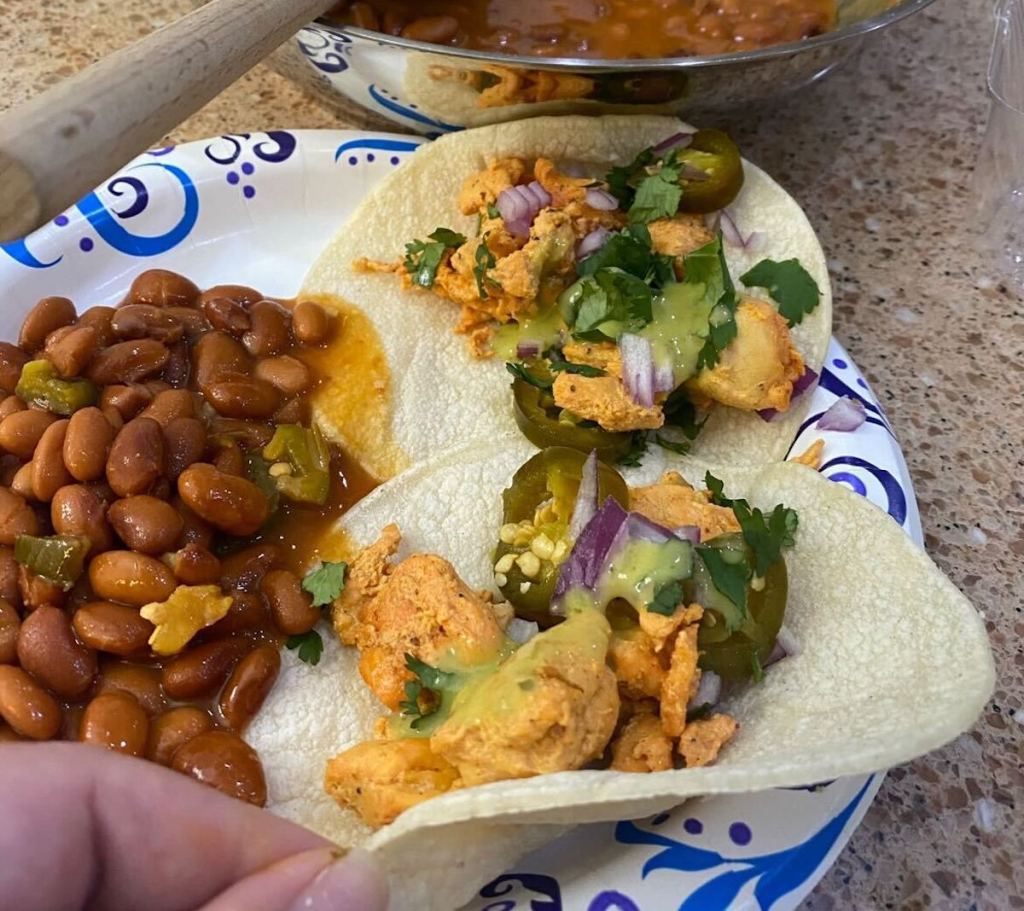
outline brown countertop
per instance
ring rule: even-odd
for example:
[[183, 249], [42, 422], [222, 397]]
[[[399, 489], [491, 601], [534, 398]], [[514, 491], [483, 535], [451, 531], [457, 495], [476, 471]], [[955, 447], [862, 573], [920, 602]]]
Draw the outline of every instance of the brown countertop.
[[[747, 155], [781, 181], [804, 204], [830, 259], [836, 302], [836, 334], [866, 372], [896, 428], [915, 482], [929, 552], [984, 613], [996, 655], [998, 674], [995, 696], [975, 728], [945, 748], [890, 772], [868, 815], [839, 860], [804, 905], [809, 909], [1024, 909], [1024, 666], [1024, 572], [1024, 307], [1020, 293], [973, 245], [968, 186], [988, 110], [983, 78], [991, 29], [988, 0], [945, 0], [880, 36], [860, 58], [826, 81], [775, 105], [723, 117]], [[0, 1], [0, 108], [17, 102], [190, 9], [190, 0], [52, 0], [46, 4]], [[266, 67], [258, 67], [175, 131], [173, 141], [272, 127], [350, 126]]]

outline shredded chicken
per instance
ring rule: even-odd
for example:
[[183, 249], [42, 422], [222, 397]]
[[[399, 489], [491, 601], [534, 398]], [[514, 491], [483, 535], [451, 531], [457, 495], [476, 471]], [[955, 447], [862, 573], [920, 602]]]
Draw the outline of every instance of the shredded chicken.
[[627, 393], [621, 379], [613, 376], [588, 377], [562, 372], [555, 379], [552, 389], [556, 405], [586, 419], [594, 421], [606, 430], [614, 432], [660, 428], [664, 423], [664, 413], [659, 405], [643, 406], [636, 404]]
[[675, 217], [659, 219], [650, 223], [648, 227], [651, 237], [652, 248], [655, 252], [676, 257], [683, 257], [712, 241], [715, 236], [705, 225], [702, 216], [688, 213], [679, 213]]
[[370, 741], [358, 744], [328, 761], [325, 774], [324, 786], [327, 793], [342, 806], [353, 808], [370, 825], [376, 827], [388, 824], [408, 808], [450, 790], [456, 783], [458, 775], [455, 769], [442, 758], [433, 753], [427, 740], [413, 738], [391, 741]]
[[824, 439], [820, 438], [812, 443], [804, 452], [789, 459], [789, 461], [805, 465], [815, 470], [819, 470], [822, 462], [822, 456], [825, 443]]
[[687, 768], [705, 766], [715, 761], [722, 747], [734, 734], [738, 726], [737, 722], [730, 716], [723, 714], [715, 714], [707, 718], [693, 721], [686, 726], [679, 739], [678, 750]]
[[699, 622], [693, 622], [678, 632], [675, 638], [669, 668], [663, 681], [659, 698], [661, 709], [661, 719], [664, 730], [671, 737], [678, 737], [686, 726], [686, 718], [687, 706], [697, 690], [701, 673], [697, 666], [699, 655], [697, 644]]
[[608, 658], [609, 664], [617, 679], [621, 696], [628, 699], [657, 698], [660, 693], [665, 674], [654, 640], [639, 627], [614, 632], [610, 641]]
[[657, 715], [650, 713], [640, 713], [629, 718], [611, 744], [611, 761], [610, 768], [618, 771], [643, 773], [667, 770], [673, 768], [673, 741], [665, 732]]
[[744, 298], [735, 312], [737, 331], [735, 339], [720, 353], [719, 360], [713, 368], [700, 371], [684, 385], [693, 395], [697, 405], [702, 398], [746, 411], [769, 409], [784, 411], [789, 408], [794, 382], [804, 373], [804, 361], [793, 345], [786, 321], [770, 303], [754, 298]]
[[655, 484], [631, 489], [630, 508], [663, 526], [672, 529], [684, 526], [695, 526], [700, 529], [702, 541], [716, 536], [740, 531], [740, 527], [731, 509], [711, 503], [707, 492], [694, 489], [677, 472], [668, 472]]

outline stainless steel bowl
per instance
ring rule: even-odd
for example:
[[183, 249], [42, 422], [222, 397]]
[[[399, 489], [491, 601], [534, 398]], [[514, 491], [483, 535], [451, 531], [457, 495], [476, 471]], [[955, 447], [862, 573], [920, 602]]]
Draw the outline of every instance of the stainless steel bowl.
[[525, 57], [433, 45], [318, 21], [302, 30], [273, 57], [277, 68], [344, 111], [355, 123], [434, 135], [476, 125], [552, 113], [618, 113], [633, 112], [681, 114], [695, 110], [721, 109], [771, 98], [822, 78], [858, 49], [868, 36], [926, 7], [933, 0], [839, 0], [839, 25], [834, 31], [796, 43], [719, 55], [646, 60], [615, 60]]

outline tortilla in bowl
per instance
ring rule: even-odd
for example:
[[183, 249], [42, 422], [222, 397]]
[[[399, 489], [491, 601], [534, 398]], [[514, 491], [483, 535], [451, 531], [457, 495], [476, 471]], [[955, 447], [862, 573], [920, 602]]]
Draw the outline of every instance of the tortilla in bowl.
[[[504, 315], [488, 324], [488, 306], [511, 298], [511, 287], [499, 289], [502, 261], [488, 273], [489, 250], [471, 249], [480, 228], [495, 238], [502, 219], [490, 217], [494, 205], [482, 196], [481, 210], [465, 214], [459, 207], [460, 192], [476, 177], [486, 182], [495, 162], [517, 158], [527, 170], [517, 178], [525, 182], [546, 161], [551, 179], [576, 180], [578, 192], [602, 188], [609, 168], [636, 165], [637, 180], [647, 173], [637, 156], [690, 130], [672, 117], [539, 118], [448, 135], [419, 149], [411, 160], [373, 190], [308, 272], [301, 295], [321, 300], [340, 299], [363, 312], [380, 337], [392, 379], [392, 432], [407, 464], [414, 464], [455, 444], [494, 439], [516, 431], [505, 361], [515, 361], [523, 337], [549, 316], [557, 318], [553, 304], [519, 296], [521, 324]], [[689, 255], [699, 253], [705, 267], [720, 268], [716, 281], [734, 286], [739, 340], [721, 350], [716, 369], [741, 375], [750, 358], [728, 357], [746, 337], [770, 350], [776, 380], [757, 377], [750, 382], [761, 394], [766, 386], [778, 387], [781, 397], [729, 396], [726, 383], [700, 382], [712, 375], [716, 355], [698, 371], [693, 362], [669, 378], [669, 386], [696, 372], [689, 384], [706, 420], [693, 443], [677, 435], [669, 445], [716, 464], [757, 464], [782, 458], [808, 406], [805, 390], [822, 364], [831, 330], [831, 294], [824, 253], [803, 211], [783, 189], [755, 165], [744, 161], [740, 175], [743, 184], [722, 218], [735, 244], [690, 213], [660, 220], [662, 232], [686, 234], [678, 244], [651, 238], [659, 230], [630, 222], [623, 211], [587, 210], [573, 225], [577, 234], [593, 223], [625, 245], [671, 251], [654, 257], [660, 270], [668, 259], [678, 278]], [[484, 295], [475, 323], [473, 300], [462, 308], [421, 286], [409, 286], [403, 255], [413, 271], [428, 265], [425, 251], [442, 258], [441, 272], [461, 254], [453, 248], [460, 237]], [[628, 364], [617, 362], [608, 322], [590, 332], [563, 336], [565, 359], [584, 362], [570, 365], [573, 383], [588, 392], [596, 375], [614, 386]], [[798, 264], [803, 284], [813, 289], [814, 306], [787, 323], [764, 287], [754, 286], [751, 270], [765, 262]], [[333, 431], [377, 478], [394, 474], [394, 459], [384, 461], [332, 407], [329, 391], [324, 393], [322, 410]], [[573, 420], [606, 431], [600, 415], [576, 395]], [[639, 422], [646, 427], [661, 427], [666, 386]], [[572, 249], [561, 245], [565, 282], [576, 278]], [[703, 342], [711, 330], [707, 312], [691, 341]], [[560, 214], [552, 203], [534, 222], [557, 221]], [[558, 168], [591, 175], [569, 179]], [[548, 379], [557, 394], [567, 379]], [[631, 289], [644, 280], [624, 277]], [[698, 275], [696, 264], [686, 268], [693, 279]], [[699, 356], [695, 348], [686, 355], [691, 362]], [[609, 351], [613, 363], [600, 366]], [[622, 405], [623, 390], [613, 389]], [[613, 432], [623, 422], [606, 424]], [[511, 244], [522, 248], [523, 236]]]
[[[743, 792], [800, 785], [889, 767], [946, 743], [972, 723], [993, 688], [993, 667], [984, 627], [976, 611], [888, 516], [854, 493], [795, 463], [712, 469], [730, 498], [743, 497], [767, 512], [781, 502], [800, 516], [794, 543], [784, 558], [789, 580], [785, 622], [800, 651], [765, 669], [763, 681], [728, 689], [715, 710], [730, 715], [739, 727], [712, 764], [639, 774], [606, 768], [581, 768], [456, 788], [412, 806], [376, 832], [324, 791], [327, 764], [380, 733], [378, 718], [387, 711], [361, 678], [357, 650], [339, 644], [329, 630], [321, 664], [312, 668], [285, 655], [284, 678], [248, 731], [251, 742], [267, 760], [269, 808], [346, 845], [359, 844], [374, 853], [389, 874], [396, 908], [453, 908], [470, 899], [476, 887], [569, 825], [644, 815], [676, 805], [691, 796]], [[503, 522], [501, 492], [533, 450], [514, 437], [497, 445], [480, 442], [418, 466], [376, 490], [344, 517], [343, 525], [354, 552], [373, 543], [392, 522], [402, 530], [396, 561], [418, 553], [446, 559], [469, 588], [494, 590], [494, 543]], [[683, 469], [687, 481], [702, 487], [707, 467], [691, 461]]]

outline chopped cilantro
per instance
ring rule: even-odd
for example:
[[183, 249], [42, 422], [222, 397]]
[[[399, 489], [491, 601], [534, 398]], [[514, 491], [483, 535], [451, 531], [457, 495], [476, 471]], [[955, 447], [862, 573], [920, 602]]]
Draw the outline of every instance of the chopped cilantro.
[[655, 160], [655, 154], [652, 147], [641, 151], [629, 165], [612, 167], [605, 178], [609, 191], [619, 200], [621, 208], [628, 209], [632, 204], [635, 197], [635, 183], [648, 165]]
[[457, 675], [443, 671], [424, 662], [410, 654], [405, 653], [406, 668], [414, 674], [416, 679], [409, 681], [405, 684], [406, 700], [400, 703], [401, 714], [412, 717], [411, 727], [416, 730], [424, 723], [426, 719], [438, 711], [443, 691], [452, 687], [457, 679]]
[[679, 454], [686, 454], [690, 451], [691, 446], [689, 441], [677, 441], [656, 432], [653, 436], [655, 444], [664, 449]]
[[473, 271], [480, 299], [487, 299], [488, 295], [485, 286], [485, 280], [489, 281], [486, 271], [495, 267], [496, 263], [495, 255], [491, 252], [484, 238], [479, 244], [475, 253], [475, 264]]
[[493, 219], [496, 218], [500, 218], [501, 214], [495, 204], [492, 203], [487, 205], [486, 212], [488, 217]]
[[674, 580], [663, 585], [659, 588], [651, 602], [646, 605], [646, 610], [666, 616], [671, 616], [683, 599], [683, 586], [681, 580]]
[[796, 258], [778, 262], [768, 258], [757, 264], [743, 275], [740, 280], [749, 287], [763, 287], [778, 305], [779, 312], [788, 322], [791, 327], [798, 324], [819, 305], [820, 297], [820, 290], [812, 277], [802, 266]]
[[552, 387], [552, 381], [536, 376], [521, 362], [505, 362], [506, 370], [512, 375], [541, 390], [546, 390]]
[[412, 278], [413, 283], [425, 288], [431, 288], [435, 281], [437, 270], [447, 250], [457, 248], [466, 242], [465, 236], [446, 228], [437, 228], [429, 237], [430, 243], [418, 240], [405, 244], [406, 254], [403, 265]]
[[741, 527], [744, 539], [753, 552], [755, 563], [754, 569], [757, 576], [763, 576], [770, 566], [780, 559], [782, 548], [792, 546], [795, 542], [795, 533], [798, 523], [798, 517], [795, 511], [780, 504], [776, 506], [768, 517], [758, 508], [751, 508], [745, 500], [733, 500], [732, 508]]
[[320, 566], [306, 573], [301, 584], [302, 589], [312, 596], [312, 602], [314, 606], [321, 607], [328, 605], [341, 594], [345, 586], [347, 563], [343, 562], [323, 562]]
[[562, 372], [579, 375], [586, 377], [598, 377], [607, 375], [605, 370], [591, 365], [574, 363], [558, 359], [552, 359], [549, 364], [551, 371], [556, 372]]
[[566, 324], [572, 326], [574, 337], [593, 341], [616, 340], [625, 332], [638, 331], [652, 320], [652, 293], [650, 287], [642, 280], [618, 268], [605, 267], [591, 275], [580, 278], [559, 297], [559, 305]]
[[248, 450], [245, 457], [247, 478], [261, 490], [267, 498], [270, 515], [276, 513], [279, 505], [280, 493], [276, 483], [269, 473], [269, 461], [264, 458], [259, 450]]
[[712, 582], [716, 589], [742, 611], [746, 611], [747, 603], [747, 586], [750, 576], [750, 570], [744, 559], [734, 563], [726, 560], [721, 551], [709, 546], [698, 546], [696, 550], [710, 574]]
[[711, 502], [717, 505], [727, 507], [731, 507], [734, 501], [724, 495], [724, 482], [712, 475], [708, 470], [705, 475], [704, 484], [711, 496]]
[[707, 420], [707, 415], [703, 420], [698, 422], [696, 418], [696, 408], [686, 395], [684, 388], [679, 386], [668, 397], [663, 404], [662, 408], [665, 419], [665, 426], [679, 428], [688, 440], [692, 441], [698, 436]]
[[764, 671], [760, 661], [760, 659], [756, 650], [751, 652], [751, 661], [752, 679], [754, 683], [760, 683], [764, 678]]
[[323, 649], [323, 642], [319, 633], [315, 629], [302, 634], [290, 636], [286, 641], [286, 647], [290, 650], [297, 650], [297, 656], [300, 660], [313, 666], [319, 663]]
[[616, 267], [657, 287], [675, 280], [673, 257], [653, 252], [650, 232], [646, 225], [637, 223], [629, 226], [622, 231], [611, 236], [599, 250], [582, 260], [578, 266], [578, 272], [581, 276], [590, 275], [603, 268]]
[[702, 283], [705, 287], [705, 297], [711, 304], [711, 312], [708, 338], [698, 355], [698, 368], [712, 368], [717, 363], [720, 353], [736, 336], [735, 308], [736, 298], [734, 286], [725, 259], [721, 231], [715, 239], [684, 258], [685, 283], [690, 284]]
[[648, 434], [645, 430], [633, 431], [630, 450], [622, 457], [618, 460], [617, 464], [624, 467], [636, 467], [640, 465], [644, 456], [646, 455], [648, 447]]
[[631, 223], [647, 223], [662, 218], [670, 218], [677, 213], [683, 191], [679, 181], [681, 170], [676, 163], [676, 152], [671, 152], [662, 162], [661, 166], [653, 173], [643, 178], [638, 185], [633, 202], [627, 214]]

